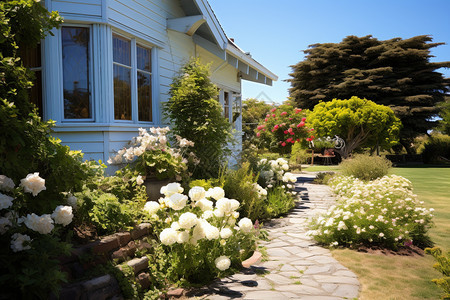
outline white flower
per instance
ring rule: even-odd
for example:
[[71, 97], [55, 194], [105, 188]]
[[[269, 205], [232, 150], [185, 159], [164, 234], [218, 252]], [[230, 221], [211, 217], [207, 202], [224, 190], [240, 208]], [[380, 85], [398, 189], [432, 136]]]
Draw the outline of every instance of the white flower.
[[69, 197], [67, 199], [67, 204], [71, 206], [72, 208], [76, 210], [77, 208], [77, 198], [71, 194], [69, 194]]
[[0, 190], [7, 191], [11, 191], [13, 188], [14, 190], [15, 185], [12, 179], [4, 175], [0, 175]]
[[188, 199], [189, 198], [185, 195], [177, 193], [174, 193], [176, 194], [172, 194], [169, 198], [166, 198], [167, 203], [169, 207], [175, 210], [180, 210], [184, 208]]
[[167, 245], [171, 245], [177, 242], [178, 240], [178, 233], [175, 229], [171, 228], [165, 228], [160, 234], [160, 239], [162, 244]]
[[63, 206], [61, 205], [56, 207], [52, 215], [52, 217], [55, 221], [56, 224], [61, 224], [64, 226], [66, 226], [71, 223], [73, 218], [72, 207], [70, 206]]
[[384, 233], [380, 232], [382, 233], [379, 233], [379, 237], [384, 237]]
[[225, 193], [223, 189], [219, 187], [213, 187], [215, 188], [210, 188], [206, 193], [206, 197], [211, 197], [216, 200], [218, 200], [225, 197]]
[[0, 210], [2, 209], [6, 209], [12, 206], [14, 198], [11, 197], [7, 195], [0, 193]]
[[181, 228], [178, 222], [174, 222], [171, 224], [171, 228], [175, 230], [177, 230]]
[[238, 223], [238, 225], [241, 231], [246, 232], [250, 232], [252, 230], [253, 226], [252, 221], [248, 218], [242, 218]]
[[144, 153], [145, 149], [142, 147], [137, 147], [135, 148], [134, 149], [134, 153], [132, 153], [136, 156], [140, 156]]
[[206, 210], [208, 211], [204, 211], [203, 215], [202, 213], [202, 218], [206, 220], [214, 216], [214, 214], [212, 210]]
[[286, 159], [281, 158], [279, 158], [275, 161], [279, 164], [277, 165], [282, 165], [280, 166], [285, 165], [289, 163], [285, 160]]
[[203, 211], [212, 211], [213, 209], [213, 202], [204, 198], [196, 202], [195, 206], [200, 208]]
[[54, 229], [53, 220], [50, 215], [51, 214], [45, 214], [41, 216], [35, 215], [37, 214], [31, 213], [33, 214], [28, 214], [24, 221], [25, 225], [30, 229], [38, 232], [42, 234], [47, 234], [49, 233]]
[[158, 202], [152, 201], [148, 201], [144, 206], [144, 210], [148, 212], [151, 215], [153, 215], [157, 213], [157, 212], [160, 208], [160, 204]]
[[25, 250], [31, 249], [31, 246], [29, 245], [24, 246], [24, 243], [27, 242], [28, 244], [32, 242], [31, 238], [27, 235], [23, 235], [19, 233], [16, 233], [12, 235], [11, 246], [11, 250], [12, 248], [13, 252], [17, 252]]
[[215, 259], [215, 264], [217, 268], [221, 271], [227, 270], [230, 266], [231, 265], [231, 261], [228, 257], [224, 256], [221, 256]]
[[288, 164], [284, 164], [280, 167], [284, 170], [287, 171], [289, 168]]
[[222, 228], [222, 230], [220, 232], [220, 236], [222, 239], [226, 239], [230, 237], [233, 233], [231, 229], [229, 228]]
[[7, 231], [12, 225], [12, 223], [10, 219], [6, 217], [1, 217], [0, 220], [0, 234], [2, 235], [7, 232]]
[[138, 175], [136, 179], [136, 183], [139, 185], [142, 185], [144, 182], [143, 177], [140, 175]]
[[206, 193], [204, 188], [199, 186], [194, 186], [194, 187], [190, 189], [189, 193], [188, 193], [191, 200], [194, 201], [198, 201], [204, 198]]
[[31, 173], [26, 176], [26, 178], [22, 179], [21, 180], [20, 186], [22, 186], [23, 187], [25, 192], [32, 193], [33, 196], [37, 196], [42, 190], [46, 190], [45, 184], [45, 180], [43, 178], [39, 177], [39, 172], [36, 172], [32, 174]]
[[185, 229], [189, 229], [196, 225], [198, 220], [196, 215], [190, 212], [186, 212], [181, 215], [178, 221], [180, 227]]
[[174, 194], [178, 193], [182, 193], [184, 189], [183, 189], [179, 183], [169, 183], [168, 185], [164, 186], [161, 188], [160, 193], [166, 195], [164, 196], [169, 197]]
[[221, 218], [224, 216], [224, 212], [218, 209], [215, 209], [213, 212], [213, 213], [216, 217]]
[[216, 203], [216, 208], [220, 211], [226, 215], [228, 215], [232, 213], [239, 208], [239, 203], [237, 200], [225, 198], [220, 198]]
[[134, 149], [135, 148], [132, 147], [128, 148], [123, 156], [127, 161], [132, 161], [134, 158], [135, 157], [134, 153]]
[[339, 231], [343, 229], [343, 230], [347, 230], [348, 228], [344, 222], [342, 221], [341, 220], [338, 224], [337, 229]]
[[189, 232], [187, 231], [179, 231], [177, 235], [177, 243], [182, 244], [188, 242], [189, 238]]
[[219, 229], [217, 227], [213, 226], [208, 223], [202, 225], [205, 236], [208, 240], [218, 239], [220, 235]]

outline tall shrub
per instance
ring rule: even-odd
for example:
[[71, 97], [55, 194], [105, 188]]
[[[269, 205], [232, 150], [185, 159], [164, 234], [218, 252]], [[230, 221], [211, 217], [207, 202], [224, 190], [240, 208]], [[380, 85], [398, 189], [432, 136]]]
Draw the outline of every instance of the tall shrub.
[[223, 116], [223, 112], [220, 104], [217, 100], [217, 88], [211, 81], [208, 66], [201, 64], [198, 59], [193, 59], [180, 70], [180, 75], [174, 78], [170, 91], [170, 100], [164, 104], [164, 114], [171, 122], [173, 126], [172, 132], [195, 143], [192, 150], [200, 160], [200, 162], [193, 171], [194, 178], [205, 178], [217, 176], [220, 166], [224, 164], [226, 156], [229, 152], [227, 145], [232, 139], [229, 121]]

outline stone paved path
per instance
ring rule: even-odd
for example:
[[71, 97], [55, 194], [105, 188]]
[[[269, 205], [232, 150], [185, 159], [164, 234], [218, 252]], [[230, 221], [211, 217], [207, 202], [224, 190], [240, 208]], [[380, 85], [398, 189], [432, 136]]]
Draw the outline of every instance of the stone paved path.
[[270, 241], [260, 243], [267, 248], [268, 260], [234, 275], [217, 281], [196, 295], [201, 299], [219, 300], [224, 299], [253, 299], [257, 300], [270, 299], [280, 300], [285, 299], [352, 299], [358, 297], [360, 285], [355, 274], [342, 265], [332, 257], [329, 250], [318, 246], [310, 237], [306, 236], [308, 219], [319, 212], [324, 211], [335, 201], [327, 186], [311, 184], [310, 182], [316, 175], [311, 173], [309, 174], [301, 174], [295, 190], [300, 191], [301, 200], [289, 215], [266, 226]]

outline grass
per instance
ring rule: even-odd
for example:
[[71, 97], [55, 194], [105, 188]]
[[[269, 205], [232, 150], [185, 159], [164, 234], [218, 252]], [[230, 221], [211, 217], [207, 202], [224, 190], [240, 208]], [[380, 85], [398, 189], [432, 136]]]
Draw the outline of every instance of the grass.
[[[441, 275], [431, 267], [434, 263], [432, 256], [417, 257], [389, 256], [356, 252], [348, 249], [337, 249], [332, 251], [333, 256], [343, 264], [357, 274], [362, 286], [360, 299], [439, 299], [440, 291], [431, 280]], [[420, 200], [425, 202], [426, 207], [435, 209], [434, 226], [429, 232], [431, 239], [439, 246], [446, 250], [450, 250], [450, 202], [450, 168], [430, 167], [426, 165], [419, 166], [392, 168], [390, 173], [402, 176], [409, 179], [413, 185], [414, 191], [418, 196]], [[339, 166], [314, 166], [303, 169], [307, 171], [339, 171]]]

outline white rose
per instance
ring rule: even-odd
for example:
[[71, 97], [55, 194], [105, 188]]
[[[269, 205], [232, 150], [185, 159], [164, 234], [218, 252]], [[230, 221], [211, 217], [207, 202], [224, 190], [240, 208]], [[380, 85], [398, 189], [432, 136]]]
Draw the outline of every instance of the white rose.
[[134, 153], [134, 149], [135, 148], [132, 147], [128, 148], [123, 156], [127, 161], [132, 161], [134, 158], [135, 157]]
[[214, 212], [211, 210], [206, 210], [208, 211], [204, 211], [203, 215], [202, 213], [202, 218], [206, 220], [214, 216]]
[[230, 237], [233, 233], [231, 229], [229, 228], [222, 228], [222, 230], [220, 232], [220, 236], [222, 239], [226, 239]]
[[216, 203], [216, 208], [225, 214], [228, 215], [235, 211], [235, 210], [239, 208], [240, 203], [237, 200], [233, 199], [221, 198], [223, 199], [219, 199]]
[[12, 223], [10, 219], [6, 217], [1, 217], [0, 220], [0, 234], [2, 235], [7, 232], [7, 231], [12, 225]]
[[12, 179], [4, 175], [0, 175], [0, 190], [7, 191], [11, 191], [13, 188], [14, 190], [15, 185]]
[[206, 197], [211, 197], [216, 200], [218, 200], [225, 197], [225, 193], [223, 189], [219, 187], [216, 187], [208, 189], [207, 194], [206, 192]]
[[0, 210], [2, 209], [6, 209], [12, 206], [14, 204], [12, 203], [13, 201], [15, 199], [7, 195], [0, 193]]
[[174, 222], [171, 224], [171, 228], [175, 230], [177, 230], [181, 228], [178, 222]]
[[144, 182], [143, 177], [140, 175], [138, 175], [136, 179], [136, 183], [139, 185], [142, 185]]
[[12, 235], [11, 246], [11, 250], [12, 248], [13, 252], [17, 252], [25, 250], [31, 249], [30, 245], [23, 246], [26, 241], [28, 244], [32, 242], [31, 238], [27, 235], [23, 235], [19, 233], [16, 233]]
[[71, 206], [73, 209], [77, 209], [77, 198], [74, 196], [70, 194], [69, 193], [69, 197], [67, 199], [67, 204]]
[[282, 158], [279, 158], [275, 161], [280, 165], [284, 165], [289, 163], [284, 159]]
[[160, 208], [160, 204], [158, 202], [152, 201], [148, 201], [144, 206], [144, 210], [148, 212], [151, 215], [153, 215], [157, 213], [157, 212]]
[[174, 194], [172, 194], [169, 198], [165, 198], [167, 199], [167, 203], [169, 207], [175, 210], [180, 210], [184, 208], [188, 199], [189, 198], [185, 195], [177, 193]]
[[193, 201], [198, 201], [204, 198], [206, 193], [204, 188], [199, 186], [194, 186], [194, 187], [190, 189], [189, 194], [190, 199]]
[[195, 241], [199, 240], [205, 237], [205, 233], [204, 228], [208, 226], [210, 226], [208, 222], [204, 220], [200, 219], [196, 226], [195, 226], [193, 230], [192, 239]]
[[62, 206], [62, 205], [56, 207], [52, 215], [52, 217], [55, 221], [56, 224], [61, 224], [64, 226], [66, 226], [71, 223], [73, 218], [72, 207], [70, 206]]
[[22, 186], [23, 187], [25, 192], [32, 193], [33, 196], [37, 196], [42, 190], [46, 190], [45, 184], [45, 180], [43, 178], [39, 177], [39, 172], [36, 172], [32, 174], [31, 173], [26, 176], [26, 178], [22, 179], [21, 180], [20, 186]]
[[40, 216], [35, 215], [37, 214], [32, 213], [32, 215], [28, 214], [24, 221], [25, 225], [30, 229], [38, 232], [42, 234], [47, 234], [49, 233], [54, 229], [53, 220], [50, 215], [51, 214], [47, 214]]
[[167, 245], [171, 245], [177, 242], [178, 240], [178, 232], [172, 228], [165, 228], [160, 234], [160, 239], [162, 244]]
[[242, 218], [238, 223], [238, 225], [241, 231], [244, 232], [250, 232], [252, 230], [253, 226], [252, 221], [248, 218]]
[[213, 202], [204, 198], [196, 202], [195, 206], [200, 208], [203, 211], [212, 211], [213, 209]]
[[226, 270], [230, 267], [231, 263], [231, 261], [228, 257], [224, 256], [221, 256], [215, 259], [215, 264], [218, 269], [222, 271]]
[[284, 164], [280, 167], [284, 170], [287, 171], [289, 169], [289, 165], [288, 164]]
[[205, 232], [205, 237], [209, 240], [211, 240], [218, 239], [220, 235], [220, 232], [218, 228], [209, 224], [210, 225], [203, 226], [204, 234]]
[[178, 193], [182, 193], [184, 189], [183, 189], [179, 183], [169, 183], [168, 185], [164, 186], [161, 188], [160, 193], [166, 195], [164, 196], [169, 197], [174, 194]]
[[216, 217], [220, 218], [224, 216], [224, 212], [218, 209], [215, 209], [213, 212], [213, 213]]
[[196, 225], [197, 223], [197, 217], [195, 214], [188, 212], [186, 212], [181, 215], [178, 221], [179, 224], [181, 228], [188, 229], [189, 229]]
[[179, 233], [178, 231], [177, 238], [177, 243], [182, 244], [188, 242], [189, 238], [189, 232], [187, 231], [180, 231]]

